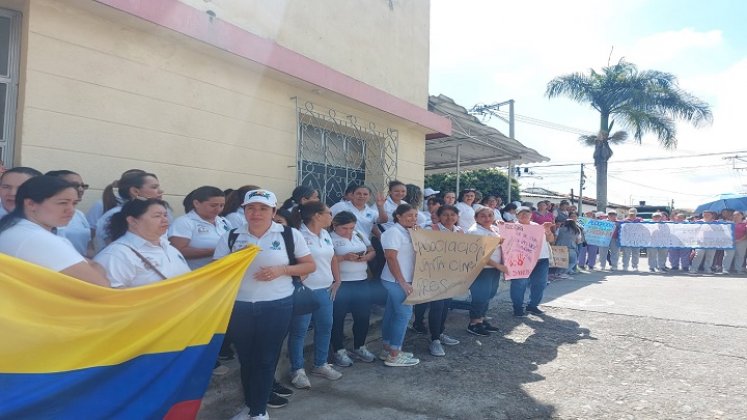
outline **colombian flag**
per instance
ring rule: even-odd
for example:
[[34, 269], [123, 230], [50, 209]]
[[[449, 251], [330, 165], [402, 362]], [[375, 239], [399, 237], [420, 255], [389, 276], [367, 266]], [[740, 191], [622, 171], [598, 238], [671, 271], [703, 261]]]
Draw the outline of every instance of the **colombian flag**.
[[0, 419], [182, 419], [195, 417], [208, 384], [243, 274], [259, 249], [255, 247], [250, 247], [185, 275], [139, 288], [117, 290], [95, 286], [0, 253]]

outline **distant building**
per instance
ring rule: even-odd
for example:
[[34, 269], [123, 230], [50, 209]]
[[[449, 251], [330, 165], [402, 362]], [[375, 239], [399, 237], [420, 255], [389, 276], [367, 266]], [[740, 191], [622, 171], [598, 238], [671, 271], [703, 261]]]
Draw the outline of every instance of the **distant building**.
[[[540, 201], [547, 200], [558, 205], [563, 200], [569, 201], [572, 204], [578, 206], [578, 196], [572, 196], [560, 193], [543, 188], [537, 187], [532, 187], [521, 190], [522, 201], [536, 203]], [[597, 205], [596, 199], [586, 197], [582, 197], [582, 211], [587, 211], [591, 209], [596, 211]], [[609, 202], [607, 206], [607, 210], [613, 209], [619, 212], [623, 211], [627, 212], [632, 206], [623, 205]]]

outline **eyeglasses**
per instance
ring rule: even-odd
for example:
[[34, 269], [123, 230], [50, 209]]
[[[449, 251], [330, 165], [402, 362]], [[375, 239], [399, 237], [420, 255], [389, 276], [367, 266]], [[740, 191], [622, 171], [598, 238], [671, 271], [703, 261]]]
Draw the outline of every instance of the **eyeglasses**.
[[89, 184], [81, 183], [70, 183], [71, 186], [77, 189], [87, 190], [90, 186]]

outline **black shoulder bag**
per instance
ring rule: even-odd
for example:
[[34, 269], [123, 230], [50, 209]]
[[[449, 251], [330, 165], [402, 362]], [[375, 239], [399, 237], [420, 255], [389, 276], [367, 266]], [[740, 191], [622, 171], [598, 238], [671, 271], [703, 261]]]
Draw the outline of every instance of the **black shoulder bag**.
[[[293, 315], [303, 315], [311, 313], [320, 307], [314, 296], [313, 291], [304, 285], [299, 276], [292, 276], [294, 288], [293, 299]], [[292, 227], [285, 226], [282, 234], [290, 266], [295, 265], [297, 262], [295, 255], [295, 244], [293, 238]]]

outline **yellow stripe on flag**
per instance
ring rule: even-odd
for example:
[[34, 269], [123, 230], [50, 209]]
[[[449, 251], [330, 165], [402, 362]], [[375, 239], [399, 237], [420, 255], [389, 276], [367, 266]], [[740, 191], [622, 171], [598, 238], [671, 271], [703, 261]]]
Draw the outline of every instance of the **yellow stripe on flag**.
[[192, 272], [147, 286], [129, 289], [109, 289], [93, 285], [0, 253], [0, 369], [3, 373], [47, 373], [118, 364], [144, 354], [179, 351], [189, 346], [208, 344], [215, 334], [225, 333], [232, 308], [244, 272], [259, 251], [258, 247], [249, 247]]

